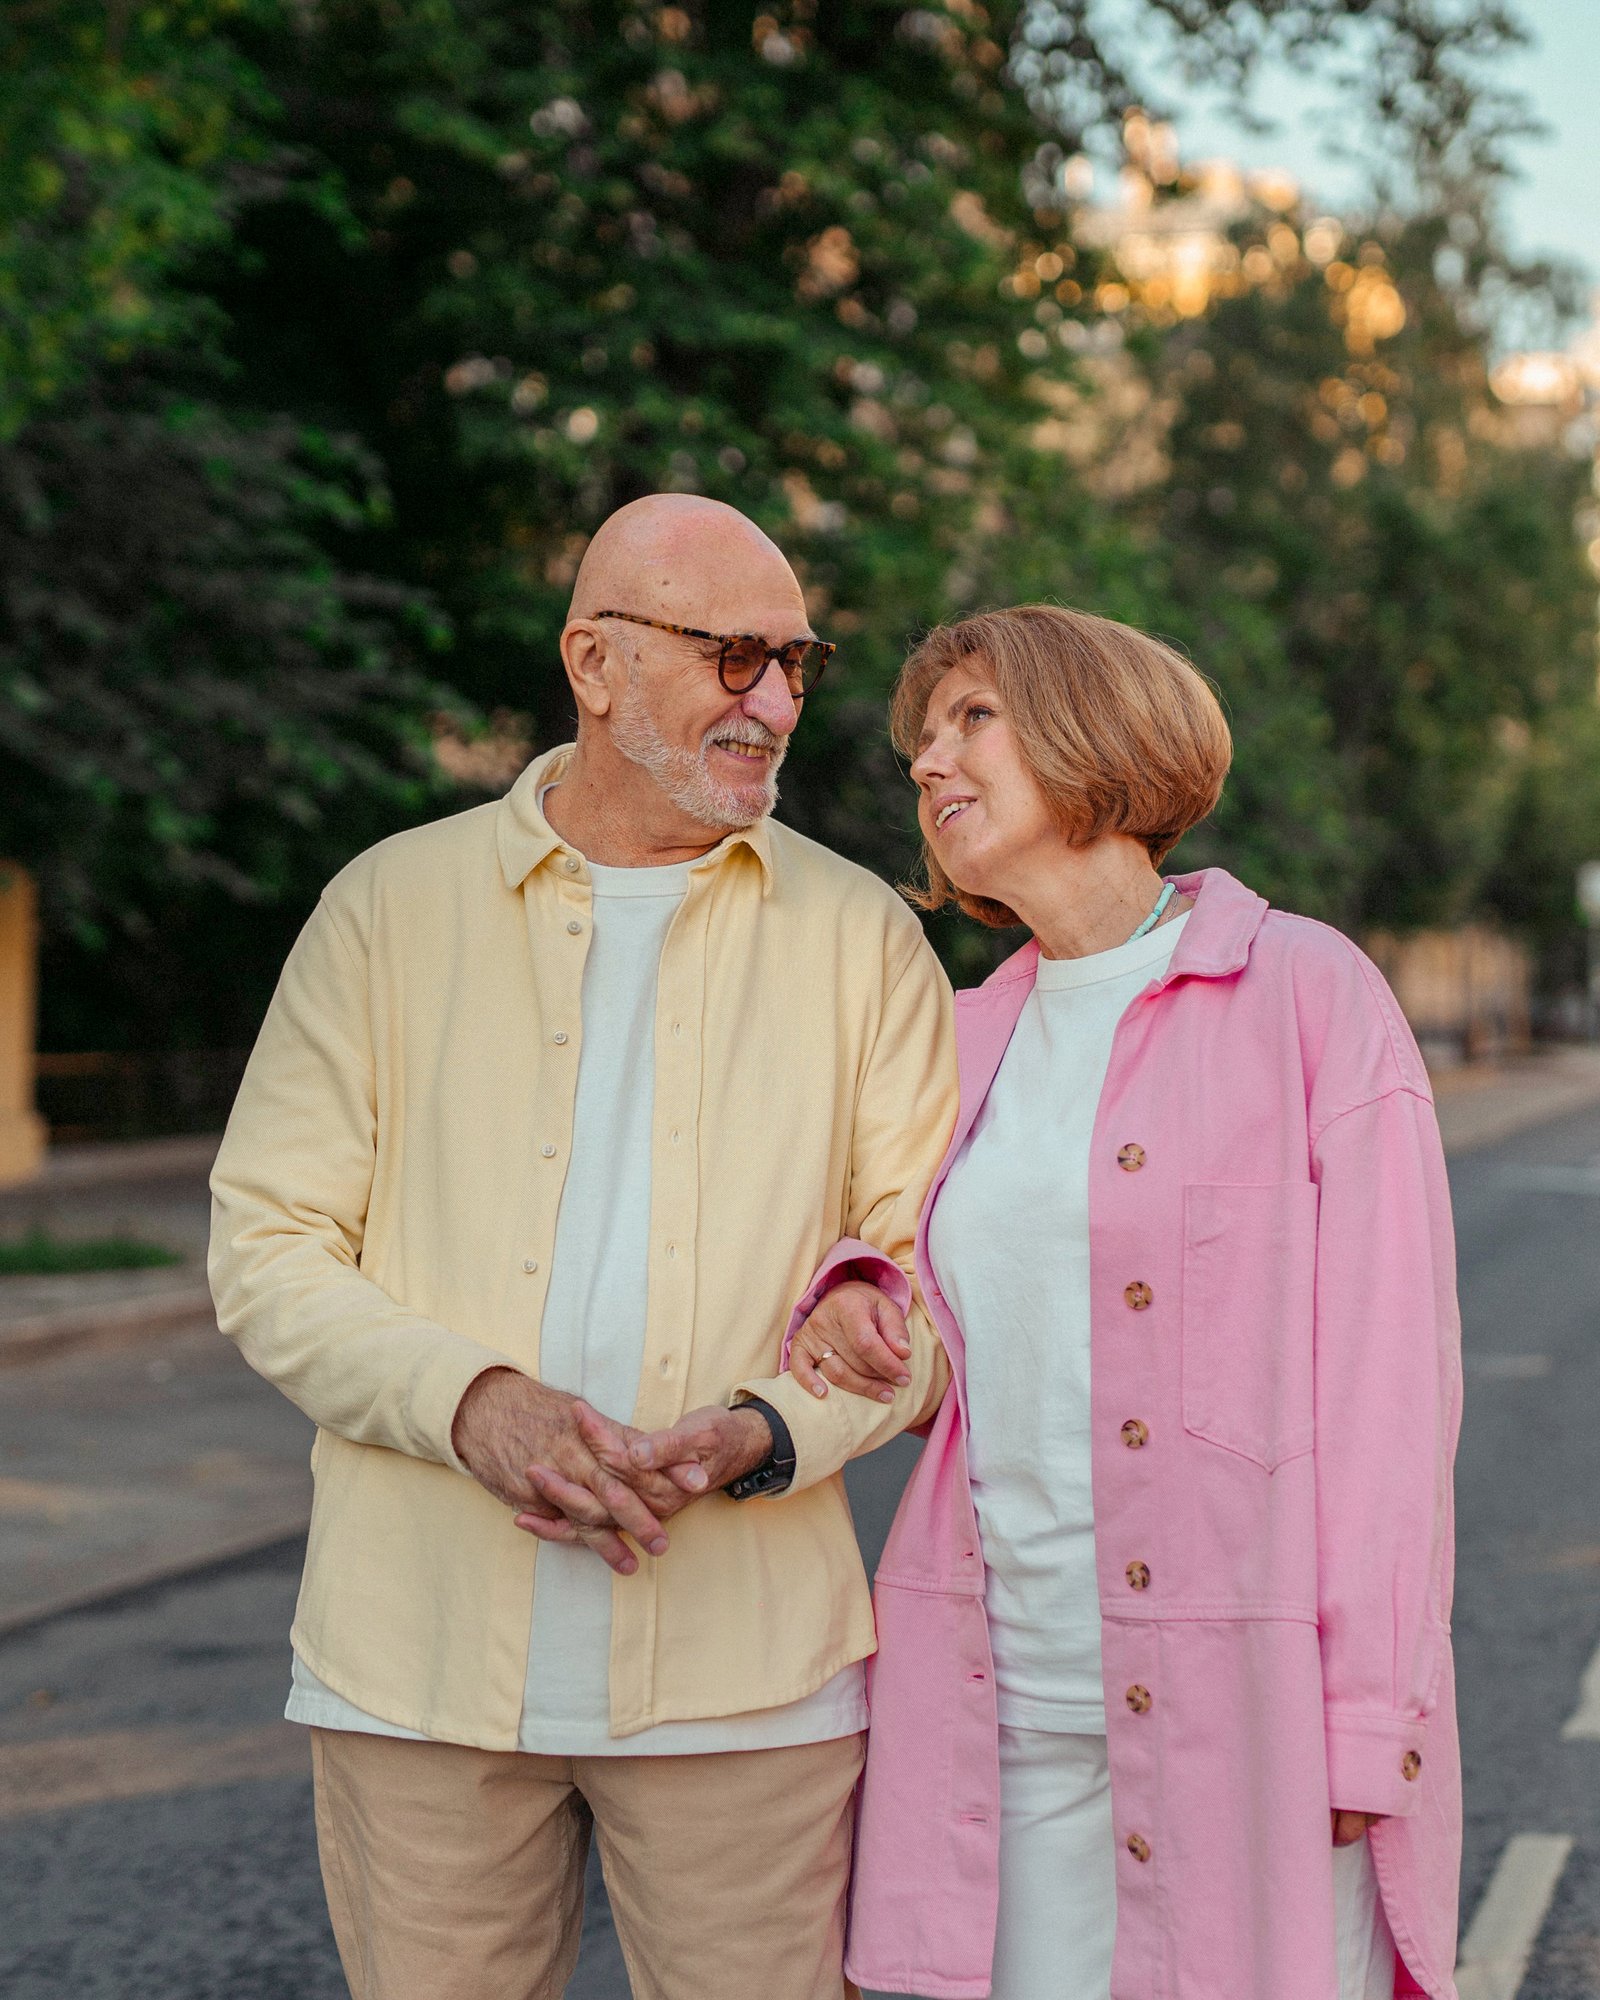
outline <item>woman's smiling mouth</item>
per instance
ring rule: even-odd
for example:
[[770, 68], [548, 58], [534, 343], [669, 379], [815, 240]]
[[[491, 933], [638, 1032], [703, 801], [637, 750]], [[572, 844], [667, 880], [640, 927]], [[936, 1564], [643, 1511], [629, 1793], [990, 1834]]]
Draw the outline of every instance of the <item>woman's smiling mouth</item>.
[[968, 797], [948, 801], [939, 808], [934, 819], [935, 830], [942, 829], [945, 825], [975, 801]]

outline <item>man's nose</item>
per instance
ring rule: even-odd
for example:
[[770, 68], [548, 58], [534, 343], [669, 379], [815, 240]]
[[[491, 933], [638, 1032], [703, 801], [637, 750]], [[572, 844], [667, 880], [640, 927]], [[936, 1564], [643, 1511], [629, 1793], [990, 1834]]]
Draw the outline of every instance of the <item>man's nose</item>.
[[800, 709], [778, 664], [772, 660], [760, 678], [745, 694], [740, 703], [741, 712], [760, 722], [777, 736], [786, 736], [794, 731], [799, 718]]

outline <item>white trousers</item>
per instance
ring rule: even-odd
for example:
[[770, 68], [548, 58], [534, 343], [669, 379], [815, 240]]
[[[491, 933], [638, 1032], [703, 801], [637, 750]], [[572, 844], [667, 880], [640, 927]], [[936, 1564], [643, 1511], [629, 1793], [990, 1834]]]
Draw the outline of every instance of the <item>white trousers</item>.
[[[991, 2000], [1108, 2000], [1116, 1907], [1114, 1848], [1106, 1737], [1000, 1728], [1001, 1810], [998, 1925]], [[1367, 1840], [1333, 1851], [1338, 2000], [1393, 2000], [1394, 1947], [1380, 1901]]]

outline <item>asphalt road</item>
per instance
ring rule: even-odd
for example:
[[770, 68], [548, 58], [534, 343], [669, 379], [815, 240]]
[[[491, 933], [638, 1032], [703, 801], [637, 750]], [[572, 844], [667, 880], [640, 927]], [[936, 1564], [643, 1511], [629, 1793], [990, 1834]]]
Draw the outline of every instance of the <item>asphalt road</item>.
[[[0, 1993], [14, 2000], [335, 2000], [345, 1992], [327, 1929], [313, 1851], [304, 1741], [281, 1715], [297, 1551], [288, 1547], [63, 1617], [0, 1641]], [[1592, 1734], [1562, 1735], [1583, 1708], [1582, 1683], [1600, 1644], [1600, 1115], [1590, 1111], [1457, 1161], [1453, 1167], [1466, 1333], [1468, 1405], [1458, 1480], [1459, 1556], [1456, 1623], [1467, 1798], [1463, 1918], [1492, 1903], [1500, 1950], [1521, 1925], [1530, 1954], [1521, 2000], [1593, 2000], [1600, 1988], [1600, 1673], [1590, 1673]], [[851, 1486], [864, 1545], [874, 1558], [913, 1447], [906, 1444], [854, 1469]], [[627, 1989], [595, 1880], [582, 1959], [567, 2000], [626, 2000]]]

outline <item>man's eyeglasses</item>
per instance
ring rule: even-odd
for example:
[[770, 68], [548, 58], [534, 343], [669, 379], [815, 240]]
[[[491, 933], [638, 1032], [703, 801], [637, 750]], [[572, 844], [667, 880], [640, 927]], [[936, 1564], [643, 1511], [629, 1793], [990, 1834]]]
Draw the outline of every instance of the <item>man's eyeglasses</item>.
[[794, 700], [799, 701], [816, 685], [827, 662], [836, 649], [835, 643], [800, 637], [777, 647], [758, 635], [724, 635], [610, 609], [594, 614], [597, 618], [613, 618], [718, 645], [717, 671], [720, 682], [729, 693], [742, 694], [754, 686], [775, 660]]

